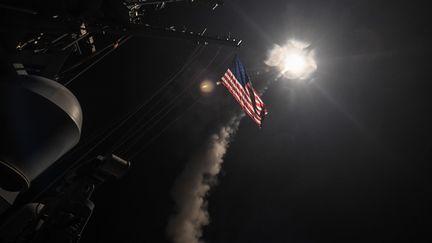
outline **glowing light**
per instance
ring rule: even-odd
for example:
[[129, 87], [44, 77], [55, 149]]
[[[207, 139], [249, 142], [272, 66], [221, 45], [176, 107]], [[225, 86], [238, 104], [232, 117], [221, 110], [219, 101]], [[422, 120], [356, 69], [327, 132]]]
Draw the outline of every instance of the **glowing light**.
[[214, 89], [215, 86], [213, 82], [208, 80], [205, 80], [200, 83], [200, 89], [203, 94], [207, 94], [211, 93]]
[[298, 54], [293, 54], [286, 57], [283, 64], [284, 66], [284, 72], [301, 73], [303, 72], [306, 67], [307, 67], [306, 62], [304, 57]]
[[285, 46], [281, 46], [277, 45], [270, 51], [267, 60], [264, 62], [269, 66], [277, 67], [280, 71], [280, 75], [290, 79], [303, 80], [309, 78], [312, 73], [318, 68], [314, 59], [314, 51], [309, 49], [309, 44], [294, 40], [289, 40]]

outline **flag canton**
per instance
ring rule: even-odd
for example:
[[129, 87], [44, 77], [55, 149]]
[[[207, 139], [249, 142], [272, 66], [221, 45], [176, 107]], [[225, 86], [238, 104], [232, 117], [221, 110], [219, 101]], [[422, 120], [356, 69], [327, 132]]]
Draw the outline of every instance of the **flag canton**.
[[236, 56], [233, 62], [224, 75], [221, 82], [228, 90], [234, 98], [242, 108], [246, 114], [250, 116], [255, 123], [261, 128], [265, 115], [268, 113], [262, 100], [252, 86], [248, 76], [243, 65], [240, 61], [238, 57]]
[[249, 81], [249, 78], [247, 74], [243, 65], [238, 57], [239, 56], [236, 56], [230, 68], [231, 71], [239, 83], [244, 87], [246, 86]]

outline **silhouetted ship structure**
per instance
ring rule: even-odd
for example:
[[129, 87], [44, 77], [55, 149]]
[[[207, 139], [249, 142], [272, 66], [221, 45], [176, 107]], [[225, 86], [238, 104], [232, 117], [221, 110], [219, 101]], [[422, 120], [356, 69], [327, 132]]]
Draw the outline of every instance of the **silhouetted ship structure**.
[[[213, 44], [239, 47], [242, 41], [229, 36], [223, 37], [205, 35], [207, 30], [192, 31], [184, 27], [167, 26], [157, 26], [146, 23], [148, 16], [156, 14], [166, 7], [175, 7], [179, 3], [200, 4], [215, 9], [224, 3], [218, 0], [200, 1], [173, 0], [163, 1], [147, 0], [107, 1], [45, 1], [43, 6], [36, 1], [23, 4], [16, 1], [0, 4], [1, 27], [0, 66], [1, 117], [0, 122], [1, 135], [0, 160], [0, 242], [78, 242], [94, 207], [90, 198], [95, 189], [107, 180], [119, 178], [129, 169], [130, 162], [111, 154], [100, 156], [86, 163], [80, 163], [69, 168], [61, 174], [58, 192], [48, 200], [42, 196], [51, 183], [35, 197], [17, 202], [17, 198], [32, 188], [32, 182], [79, 142], [81, 134], [83, 116], [79, 101], [65, 86], [74, 80], [134, 36], [155, 36], [190, 40], [202, 45]], [[107, 45], [101, 47], [97, 39], [109, 40]]]

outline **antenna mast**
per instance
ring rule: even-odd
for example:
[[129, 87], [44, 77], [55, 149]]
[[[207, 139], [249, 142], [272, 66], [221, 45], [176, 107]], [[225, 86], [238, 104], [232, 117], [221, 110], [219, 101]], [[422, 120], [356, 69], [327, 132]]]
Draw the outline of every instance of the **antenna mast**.
[[[30, 67], [26, 71], [58, 80], [64, 80], [64, 85], [81, 75], [91, 67], [134, 36], [157, 37], [192, 40], [198, 44], [205, 45], [212, 44], [223, 45], [238, 48], [242, 44], [242, 40], [234, 38], [229, 34], [223, 37], [206, 35], [207, 28], [198, 31], [176, 26], [156, 26], [144, 22], [148, 11], [160, 11], [168, 6], [183, 2], [193, 4], [201, 3], [215, 9], [224, 3], [220, 0], [167, 0], [163, 1], [153, 0], [123, 0], [118, 7], [122, 7], [127, 18], [122, 21], [120, 16], [114, 16], [114, 21], [110, 19], [81, 16], [66, 15], [62, 16], [56, 13], [46, 16], [34, 11], [28, 14], [29, 18], [36, 16], [45, 20], [35, 26], [27, 26], [32, 21], [22, 22], [19, 26], [4, 25], [0, 27], [0, 32], [9, 32], [13, 29], [25, 33], [28, 39], [17, 44], [15, 48], [22, 60], [16, 61]], [[105, 39], [112, 39], [111, 43], [101, 47], [96, 41], [101, 35]], [[55, 53], [56, 63], [46, 62], [46, 55], [51, 56]], [[15, 12], [17, 8], [8, 6], [4, 9]], [[27, 65], [23, 61], [31, 59], [33, 63]], [[73, 56], [76, 63], [67, 62]], [[100, 9], [103, 9], [101, 4]]]

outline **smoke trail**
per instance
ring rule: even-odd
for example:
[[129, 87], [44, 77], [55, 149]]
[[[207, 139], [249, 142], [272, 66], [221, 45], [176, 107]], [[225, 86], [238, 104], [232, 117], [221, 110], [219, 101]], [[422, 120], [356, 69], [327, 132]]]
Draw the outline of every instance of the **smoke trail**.
[[167, 229], [168, 236], [175, 243], [202, 243], [201, 237], [202, 235], [202, 227], [209, 224], [209, 217], [207, 209], [207, 203], [206, 198], [212, 185], [215, 183], [223, 162], [223, 158], [230, 143], [230, 139], [236, 132], [242, 116], [236, 116], [225, 126], [221, 127], [218, 133], [212, 135], [206, 149], [195, 158], [188, 162], [183, 172], [177, 179], [173, 189], [173, 197], [176, 203], [176, 214], [170, 218]]

